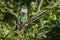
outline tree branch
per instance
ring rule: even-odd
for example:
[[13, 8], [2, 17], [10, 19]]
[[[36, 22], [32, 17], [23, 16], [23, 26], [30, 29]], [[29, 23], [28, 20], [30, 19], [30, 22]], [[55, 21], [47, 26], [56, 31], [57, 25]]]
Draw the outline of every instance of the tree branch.
[[40, 10], [42, 6], [42, 4], [44, 0], [41, 0], [38, 7], [37, 12], [40, 12]]
[[[47, 10], [46, 10], [37, 16], [33, 18], [27, 22], [25, 22], [25, 23], [21, 25], [22, 29], [23, 29], [27, 26], [24, 24], [30, 24], [36, 20], [42, 18], [42, 17], [47, 15], [48, 14], [52, 11], [52, 12], [54, 12], [57, 6], [51, 8]], [[51, 10], [51, 11], [47, 11], [50, 10]], [[52, 9], [53, 9], [54, 10], [52, 10]], [[20, 30], [21, 30], [21, 29], [20, 28]]]

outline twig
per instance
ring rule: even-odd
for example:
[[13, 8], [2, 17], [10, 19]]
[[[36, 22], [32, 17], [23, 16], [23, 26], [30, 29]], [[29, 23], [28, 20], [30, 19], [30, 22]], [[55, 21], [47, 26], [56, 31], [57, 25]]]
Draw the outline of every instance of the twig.
[[41, 0], [38, 7], [37, 12], [39, 12], [42, 6], [42, 4], [44, 0]]
[[[25, 22], [25, 23], [21, 25], [22, 29], [23, 29], [27, 26], [24, 24], [30, 24], [36, 20], [42, 18], [44, 16], [45, 16], [51, 12], [52, 11], [52, 12], [56, 11], [51, 9], [55, 9], [56, 7], [57, 6], [51, 8], [48, 10], [52, 10], [51, 11], [46, 10], [37, 16], [33, 18], [27, 22]], [[20, 28], [20, 30], [21, 30], [21, 29]]]

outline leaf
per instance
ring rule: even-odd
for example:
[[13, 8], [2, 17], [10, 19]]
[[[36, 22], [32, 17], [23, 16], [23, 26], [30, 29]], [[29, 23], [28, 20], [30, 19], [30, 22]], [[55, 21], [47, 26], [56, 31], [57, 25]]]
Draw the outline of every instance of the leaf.
[[56, 10], [55, 13], [56, 15], [60, 15], [60, 10]]
[[19, 35], [21, 33], [19, 32], [21, 31], [17, 30], [14, 32], [17, 33]]
[[38, 13], [34, 12], [33, 11], [31, 15], [36, 16], [37, 16]]
[[50, 14], [49, 17], [49, 19], [54, 20], [58, 19], [57, 18], [55, 14]]
[[50, 6], [45, 6], [47, 7], [43, 7], [43, 9], [48, 9], [52, 7]]

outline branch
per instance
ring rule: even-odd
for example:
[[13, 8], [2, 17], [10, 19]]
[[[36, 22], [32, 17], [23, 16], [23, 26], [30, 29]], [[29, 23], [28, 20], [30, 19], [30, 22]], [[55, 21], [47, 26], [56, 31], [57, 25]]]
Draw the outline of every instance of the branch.
[[42, 4], [44, 0], [41, 0], [38, 7], [37, 12], [40, 12], [40, 10], [42, 6]]
[[[23, 33], [26, 27], [25, 23], [26, 24], [29, 24], [38, 19], [42, 18], [42, 17], [47, 15], [48, 14], [52, 11], [53, 13], [55, 11], [56, 7], [57, 6], [51, 8], [48, 10], [51, 10], [51, 11], [50, 11], [46, 10], [37, 16], [33, 18], [27, 22], [25, 22], [21, 27], [23, 28], [19, 30], [21, 31], [19, 32]], [[46, 33], [49, 32], [48, 30]], [[41, 32], [40, 35], [42, 34]], [[52, 9], [53, 9], [54, 10], [52, 10]], [[38, 28], [38, 30], [39, 30], [39, 29]], [[22, 39], [23, 39], [23, 38], [22, 37]]]
[[[47, 15], [48, 14], [52, 11], [52, 12], [54, 12], [57, 6], [55, 6], [47, 10], [45, 10], [45, 11], [41, 13], [37, 16], [33, 18], [27, 22], [26, 22], [20, 26], [22, 27], [20, 30], [25, 28], [27, 26], [24, 24], [30, 24], [36, 20], [42, 18], [42, 17]], [[51, 10], [51, 11], [47, 11], [50, 10]]]

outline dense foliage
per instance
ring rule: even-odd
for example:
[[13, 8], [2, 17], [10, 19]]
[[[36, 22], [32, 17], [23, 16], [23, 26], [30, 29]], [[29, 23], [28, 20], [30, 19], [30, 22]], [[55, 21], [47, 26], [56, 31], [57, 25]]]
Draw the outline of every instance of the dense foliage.
[[[38, 4], [42, 1], [40, 0], [41, 1], [37, 0], [0, 0], [0, 40], [23, 40], [21, 39], [26, 40], [60, 40], [60, 0], [43, 0], [40, 10], [39, 8], [40, 4]], [[31, 20], [31, 18], [33, 18], [37, 16], [39, 16], [37, 15], [44, 13], [42, 14], [46, 16], [41, 17], [41, 18], [34, 21], [33, 20], [35, 19], [32, 20], [33, 22], [29, 24], [28, 23], [28, 27], [27, 25], [24, 29], [21, 29], [25, 31], [22, 32], [20, 29], [19, 31], [17, 27], [18, 25], [18, 21], [19, 23], [18, 18], [20, 15], [19, 14], [20, 10], [23, 5], [26, 5], [28, 9], [28, 11], [27, 16], [24, 17], [28, 17], [28, 20]]]

